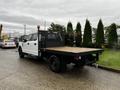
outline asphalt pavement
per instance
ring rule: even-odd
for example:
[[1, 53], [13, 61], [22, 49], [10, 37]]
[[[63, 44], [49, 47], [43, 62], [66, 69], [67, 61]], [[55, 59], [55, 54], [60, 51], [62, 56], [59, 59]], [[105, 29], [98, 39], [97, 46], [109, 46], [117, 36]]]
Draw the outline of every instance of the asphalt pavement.
[[67, 72], [58, 74], [51, 71], [48, 66], [44, 61], [35, 59], [36, 58], [27, 57], [23, 59], [20, 59], [18, 54], [17, 49], [0, 49], [0, 90], [120, 90], [120, 74], [104, 70], [97, 68], [86, 66], [82, 69], [68, 68]]

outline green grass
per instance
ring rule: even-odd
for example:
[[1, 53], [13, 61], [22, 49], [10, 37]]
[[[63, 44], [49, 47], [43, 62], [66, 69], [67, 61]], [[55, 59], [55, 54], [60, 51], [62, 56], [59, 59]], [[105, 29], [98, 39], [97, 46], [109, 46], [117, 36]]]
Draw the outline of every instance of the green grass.
[[119, 69], [120, 71], [120, 50], [118, 51], [119, 50], [115, 50], [105, 49], [105, 50], [100, 57], [100, 61], [99, 59], [98, 64], [108, 67], [115, 69]]

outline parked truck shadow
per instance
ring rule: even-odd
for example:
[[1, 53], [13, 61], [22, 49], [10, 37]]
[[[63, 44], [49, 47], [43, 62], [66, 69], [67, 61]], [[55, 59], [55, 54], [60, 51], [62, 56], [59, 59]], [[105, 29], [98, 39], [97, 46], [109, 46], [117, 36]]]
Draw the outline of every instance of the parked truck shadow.
[[[85, 68], [84, 67], [82, 68], [73, 67], [75, 66], [73, 64], [69, 64], [68, 63], [66, 72], [62, 73], [58, 73], [62, 75], [63, 74], [79, 74], [84, 73], [88, 74], [90, 72]], [[48, 63], [42, 59], [40, 58], [28, 56], [26, 57], [25, 57], [22, 59], [20, 60], [30, 62], [37, 65], [41, 65], [39, 66], [43, 65], [49, 69], [50, 72], [51, 71], [52, 72], [49, 68], [48, 65]], [[53, 72], [53, 73], [54, 73], [55, 72]]]

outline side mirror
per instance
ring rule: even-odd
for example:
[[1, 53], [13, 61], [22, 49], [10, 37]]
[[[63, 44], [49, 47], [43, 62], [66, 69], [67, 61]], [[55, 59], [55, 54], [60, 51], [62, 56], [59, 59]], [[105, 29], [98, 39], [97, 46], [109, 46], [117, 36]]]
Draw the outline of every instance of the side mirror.
[[27, 42], [27, 39], [23, 39], [23, 42]]

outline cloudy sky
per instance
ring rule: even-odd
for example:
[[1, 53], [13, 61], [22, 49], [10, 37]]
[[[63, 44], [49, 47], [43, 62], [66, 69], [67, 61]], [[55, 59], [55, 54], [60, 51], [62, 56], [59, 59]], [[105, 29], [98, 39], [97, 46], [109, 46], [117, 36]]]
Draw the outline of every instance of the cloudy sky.
[[27, 26], [27, 30], [34, 30], [36, 29], [36, 25], [41, 25], [41, 28], [44, 29], [45, 23], [46, 21], [46, 25], [47, 27], [49, 26], [51, 22], [56, 22], [54, 23], [62, 24], [66, 26], [68, 21], [70, 21], [72, 22], [74, 27], [78, 21], [84, 26], [86, 18], [90, 20], [92, 26], [95, 27], [96, 27], [97, 24], [99, 19], [101, 18], [103, 21], [104, 25], [108, 25], [114, 22], [118, 24], [120, 24], [120, 2], [119, 0], [0, 0], [0, 24], [3, 24], [4, 26], [4, 31], [11, 32], [16, 31], [23, 32], [24, 24], [28, 25]]

